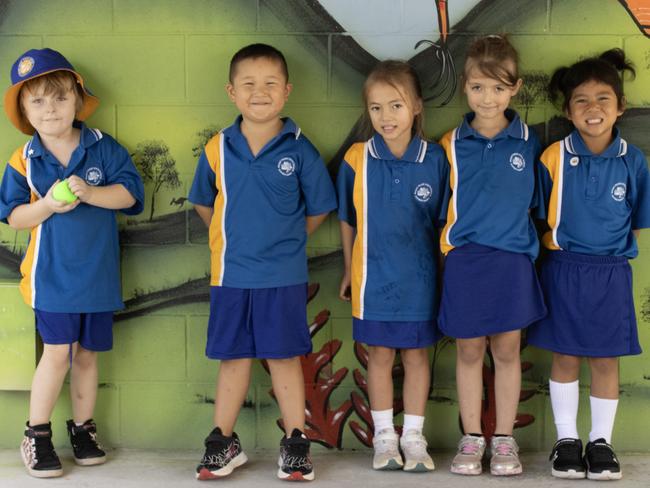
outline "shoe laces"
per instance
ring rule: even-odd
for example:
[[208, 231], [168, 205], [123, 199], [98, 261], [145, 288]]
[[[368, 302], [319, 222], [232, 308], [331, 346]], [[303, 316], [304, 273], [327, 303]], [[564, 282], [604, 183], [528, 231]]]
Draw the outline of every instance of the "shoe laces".
[[495, 441], [494, 451], [499, 455], [504, 456], [512, 456], [516, 454], [515, 449], [513, 444], [506, 439], [500, 440]]
[[467, 439], [462, 441], [459, 448], [459, 452], [462, 454], [472, 455], [477, 454], [480, 450], [480, 445], [478, 441], [474, 439]]
[[76, 447], [82, 450], [88, 450], [101, 449], [101, 448], [96, 439], [96, 432], [89, 430], [82, 426], [74, 431], [74, 443]]

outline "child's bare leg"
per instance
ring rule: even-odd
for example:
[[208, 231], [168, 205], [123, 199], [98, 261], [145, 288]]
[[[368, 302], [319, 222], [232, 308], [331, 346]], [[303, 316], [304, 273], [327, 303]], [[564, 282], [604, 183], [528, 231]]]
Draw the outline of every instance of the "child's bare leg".
[[496, 434], [512, 435], [521, 391], [521, 375], [520, 344], [521, 332], [517, 330], [497, 334], [490, 337], [490, 346], [495, 365], [495, 393], [497, 417]]
[[252, 361], [249, 357], [240, 359], [222, 360], [220, 366], [216, 387], [215, 400], [214, 421], [214, 425], [220, 427], [224, 436], [231, 436], [240, 410], [247, 394], [250, 381], [250, 376]]
[[589, 364], [591, 371], [591, 395], [595, 397], [607, 399], [619, 399], [619, 366], [618, 358], [614, 357], [608, 358], [589, 358]]
[[551, 372], [551, 380], [560, 383], [570, 383], [579, 379], [581, 357], [557, 353], [553, 353]]
[[456, 370], [456, 376], [459, 406], [464, 433], [481, 433], [481, 404], [483, 393], [483, 386], [482, 373], [486, 348], [486, 340], [484, 336], [479, 338], [461, 339], [456, 340], [457, 353]]
[[368, 391], [371, 409], [374, 411], [381, 411], [388, 410], [393, 408], [393, 387], [392, 370], [394, 363], [395, 353], [395, 349], [379, 346], [368, 346], [369, 355], [367, 372]]
[[416, 349], [405, 349], [401, 351], [401, 357], [405, 372], [403, 388], [404, 413], [411, 415], [424, 416], [429, 389], [430, 372], [428, 358], [428, 352], [426, 348], [420, 348]]
[[57, 400], [69, 366], [70, 350], [70, 344], [57, 345], [45, 344], [43, 354], [39, 362], [33, 377], [30, 399], [30, 406], [29, 421], [32, 426], [48, 423]]
[[284, 423], [285, 433], [289, 438], [294, 428], [304, 432], [305, 424], [305, 388], [302, 367], [299, 356], [285, 359], [267, 359], [272, 380], [273, 390], [279, 405]]
[[92, 418], [96, 401], [97, 393], [98, 374], [97, 365], [97, 353], [86, 349], [81, 346], [76, 344], [70, 377], [70, 390], [74, 422], [80, 424]]

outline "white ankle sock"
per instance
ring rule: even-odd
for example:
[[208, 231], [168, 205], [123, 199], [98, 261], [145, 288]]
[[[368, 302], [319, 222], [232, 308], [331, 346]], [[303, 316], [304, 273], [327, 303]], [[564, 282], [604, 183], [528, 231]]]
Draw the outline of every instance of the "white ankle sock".
[[606, 399], [590, 396], [591, 415], [592, 425], [589, 437], [591, 442], [601, 438], [605, 439], [607, 443], [611, 444], [611, 439], [616, 413], [618, 403], [618, 399]]
[[374, 432], [376, 436], [380, 431], [388, 429], [394, 430], [393, 417], [393, 408], [381, 411], [371, 410], [371, 415], [373, 420], [374, 426]]
[[558, 439], [569, 438], [579, 439], [577, 429], [577, 418], [579, 399], [579, 380], [568, 383], [559, 383], [549, 379], [549, 387], [554, 420], [556, 426]]
[[425, 417], [423, 416], [407, 414], [404, 414], [403, 425], [403, 434], [410, 430], [415, 431], [419, 434], [422, 433], [424, 421]]

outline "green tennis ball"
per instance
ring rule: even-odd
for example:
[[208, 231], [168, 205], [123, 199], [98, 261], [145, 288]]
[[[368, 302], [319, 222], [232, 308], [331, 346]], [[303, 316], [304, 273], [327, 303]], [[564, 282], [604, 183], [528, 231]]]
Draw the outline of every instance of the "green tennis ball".
[[78, 197], [72, 193], [68, 185], [67, 178], [57, 184], [54, 188], [52, 194], [53, 198], [58, 201], [69, 203], [76, 201]]

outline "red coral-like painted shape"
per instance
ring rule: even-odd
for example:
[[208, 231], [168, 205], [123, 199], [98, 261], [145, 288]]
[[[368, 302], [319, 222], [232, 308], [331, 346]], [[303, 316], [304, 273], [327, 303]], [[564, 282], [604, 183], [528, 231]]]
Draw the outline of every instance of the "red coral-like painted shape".
[[[332, 365], [333, 359], [340, 350], [342, 343], [338, 340], [327, 341], [318, 352], [305, 355], [301, 357], [301, 362], [305, 384], [305, 433], [311, 440], [329, 448], [341, 448], [343, 431], [346, 422], [353, 410], [351, 400], [346, 400], [334, 409], [329, 408], [332, 393], [342, 382], [348, 373], [348, 368], [341, 368], [333, 373], [325, 371], [327, 367]], [[317, 314], [309, 328], [310, 334], [312, 338], [325, 326], [330, 316], [330, 311], [322, 310]], [[318, 293], [320, 285], [315, 283], [308, 286], [308, 304]], [[269, 373], [267, 361], [262, 361], [263, 368]], [[277, 424], [284, 431], [282, 419], [278, 419]], [[276, 398], [271, 388], [269, 392], [272, 398]]]
[[[353, 391], [350, 396], [351, 397], [353, 409], [365, 426], [363, 428], [358, 422], [352, 421], [349, 424], [350, 428], [357, 439], [366, 446], [371, 448], [374, 431], [374, 425], [370, 411], [367, 380], [363, 373], [358, 369], [354, 369], [353, 374], [354, 382], [363, 394], [363, 397]], [[354, 354], [361, 365], [367, 370], [369, 352], [360, 342], [355, 342], [354, 347]], [[394, 380], [403, 378], [404, 372], [403, 365], [400, 362], [392, 367], [392, 376]], [[403, 399], [399, 397], [394, 398], [393, 407], [394, 415], [403, 412]], [[401, 426], [395, 426], [396, 431], [401, 432]]]

